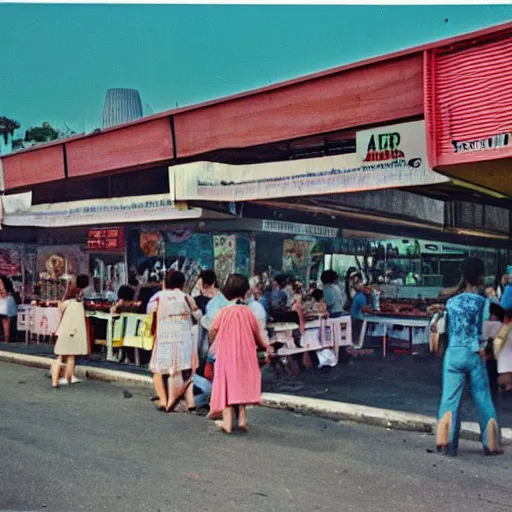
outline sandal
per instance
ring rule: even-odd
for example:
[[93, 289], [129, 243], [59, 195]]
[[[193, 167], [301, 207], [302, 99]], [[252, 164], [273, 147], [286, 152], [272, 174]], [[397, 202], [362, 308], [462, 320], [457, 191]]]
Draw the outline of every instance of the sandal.
[[191, 378], [189, 380], [185, 382], [178, 394], [176, 396], [174, 400], [169, 404], [167, 408], [167, 412], [173, 412], [179, 402], [184, 396], [186, 392], [190, 386], [193, 382]]
[[155, 406], [157, 411], [166, 412], [167, 412], [167, 409], [165, 405], [164, 405], [157, 399], [155, 402]]
[[222, 420], [217, 420], [219, 421], [215, 421], [215, 425], [219, 428], [222, 433], [226, 434], [230, 434], [231, 432], [226, 429]]

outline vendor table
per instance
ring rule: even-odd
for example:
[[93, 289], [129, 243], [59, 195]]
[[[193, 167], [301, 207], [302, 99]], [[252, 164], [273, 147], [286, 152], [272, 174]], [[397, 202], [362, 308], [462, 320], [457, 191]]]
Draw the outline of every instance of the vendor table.
[[86, 317], [93, 318], [107, 322], [106, 333], [106, 361], [116, 361], [118, 360], [114, 357], [113, 348], [113, 335], [114, 321], [120, 317], [120, 315], [102, 311], [86, 311]]
[[[54, 336], [59, 326], [62, 315], [58, 307], [44, 307], [29, 305], [23, 305], [18, 307], [17, 322], [17, 327], [19, 331], [25, 331], [25, 340], [28, 345], [31, 335], [35, 333], [38, 345], [40, 336]], [[114, 361], [112, 341], [113, 337], [113, 321], [120, 316], [114, 315], [108, 312], [94, 311], [86, 311], [86, 316], [90, 318], [96, 318], [107, 322], [106, 357], [108, 361]]]
[[40, 336], [54, 336], [60, 323], [61, 317], [61, 313], [58, 307], [44, 307], [28, 305], [23, 305], [18, 307], [17, 322], [17, 327], [19, 331], [25, 331], [25, 340], [28, 345], [32, 333], [36, 335], [38, 345]]
[[269, 328], [273, 329], [275, 334], [274, 338], [270, 343], [281, 343], [285, 346], [277, 351], [277, 356], [285, 356], [312, 351], [321, 351], [327, 349], [333, 349], [337, 363], [339, 356], [339, 348], [343, 346], [352, 346], [352, 333], [351, 318], [348, 314], [338, 318], [313, 320], [305, 323], [305, 331], [301, 336], [299, 348], [295, 345], [291, 332], [299, 328], [298, 324], [282, 323], [269, 324]]
[[431, 318], [429, 317], [412, 317], [384, 315], [372, 315], [366, 314], [364, 318], [357, 346], [354, 346], [355, 349], [360, 349], [363, 347], [369, 323], [380, 324], [384, 326], [383, 343], [383, 356], [387, 358], [387, 335], [389, 326], [398, 325], [409, 328], [409, 337], [410, 353], [413, 354], [413, 327], [425, 328], [430, 324]]

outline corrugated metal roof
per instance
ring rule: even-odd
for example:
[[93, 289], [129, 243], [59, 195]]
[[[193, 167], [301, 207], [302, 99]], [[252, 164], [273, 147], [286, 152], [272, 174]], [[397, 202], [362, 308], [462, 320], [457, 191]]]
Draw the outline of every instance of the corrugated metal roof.
[[[452, 46], [486, 37], [492, 37], [503, 32], [512, 32], [512, 22], [491, 26], [481, 30], [426, 44], [348, 64], [282, 82], [264, 87], [188, 106], [163, 112], [104, 130], [98, 130], [92, 133], [78, 135], [67, 139], [61, 139], [47, 144], [39, 145], [16, 152], [15, 154], [39, 150], [46, 147], [77, 139], [92, 137], [105, 131], [116, 130], [128, 125], [143, 124], [147, 121], [209, 106], [226, 102], [245, 97], [294, 85], [299, 83], [316, 79], [384, 61], [395, 59], [428, 50]], [[0, 157], [5, 159], [13, 154]]]
[[[433, 52], [429, 60], [425, 83], [427, 111], [426, 117], [430, 126], [429, 133], [433, 166], [485, 158], [491, 159], [504, 156], [498, 153], [512, 130], [512, 37], [499, 40], [491, 41], [446, 54], [437, 54]], [[476, 147], [460, 147], [455, 143], [475, 143]]]

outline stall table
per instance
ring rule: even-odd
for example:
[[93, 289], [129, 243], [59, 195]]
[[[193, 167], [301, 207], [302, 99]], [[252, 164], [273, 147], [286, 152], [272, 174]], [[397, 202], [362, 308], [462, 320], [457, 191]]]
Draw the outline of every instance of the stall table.
[[430, 324], [431, 318], [428, 316], [421, 316], [389, 315], [377, 313], [365, 314], [357, 346], [354, 346], [355, 349], [359, 349], [363, 348], [364, 343], [367, 332], [368, 324], [370, 323], [383, 325], [384, 329], [383, 340], [383, 356], [387, 358], [387, 335], [389, 326], [398, 325], [409, 329], [409, 339], [410, 353], [413, 354], [413, 328], [425, 328]]
[[270, 344], [279, 343], [285, 345], [277, 351], [276, 355], [284, 357], [311, 351], [321, 351], [325, 349], [333, 349], [335, 354], [336, 362], [338, 362], [340, 346], [352, 346], [352, 337], [351, 318], [348, 314], [338, 318], [313, 320], [313, 321], [306, 322], [304, 335], [302, 334], [299, 348], [295, 345], [292, 334], [292, 331], [299, 329], [299, 324], [281, 323], [269, 324], [269, 328], [273, 330], [275, 334]]
[[58, 307], [46, 307], [31, 305], [22, 305], [18, 307], [17, 322], [17, 327], [19, 331], [25, 331], [25, 340], [28, 345], [32, 334], [36, 335], [37, 344], [39, 344], [39, 340], [41, 336], [52, 337], [56, 334], [62, 315]]
[[106, 330], [106, 360], [112, 362], [117, 362], [117, 360], [114, 356], [113, 349], [113, 334], [114, 324], [115, 320], [119, 318], [121, 315], [103, 311], [98, 311], [86, 310], [86, 316], [90, 319], [94, 318], [99, 320], [106, 321], [107, 325]]

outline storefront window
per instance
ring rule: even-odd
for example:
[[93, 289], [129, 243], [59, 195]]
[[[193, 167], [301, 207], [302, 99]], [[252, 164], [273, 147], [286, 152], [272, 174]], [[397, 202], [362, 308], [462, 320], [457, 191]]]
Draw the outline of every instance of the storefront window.
[[368, 284], [377, 284], [385, 288], [387, 285], [396, 287], [392, 294], [397, 293], [401, 296], [411, 298], [420, 296], [427, 297], [436, 297], [442, 288], [455, 286], [459, 280], [462, 261], [469, 256], [479, 257], [484, 261], [486, 274], [485, 279], [487, 284], [493, 284], [498, 270], [498, 249], [480, 248], [414, 239], [374, 239], [370, 237], [357, 239], [343, 240], [340, 254], [333, 254], [323, 259], [327, 268], [332, 268], [343, 278], [348, 267], [355, 265], [364, 275]]

